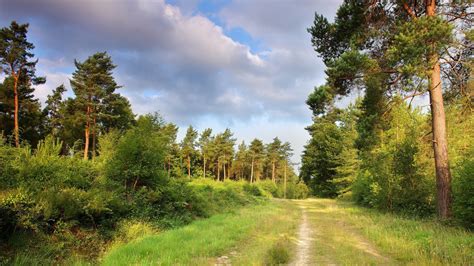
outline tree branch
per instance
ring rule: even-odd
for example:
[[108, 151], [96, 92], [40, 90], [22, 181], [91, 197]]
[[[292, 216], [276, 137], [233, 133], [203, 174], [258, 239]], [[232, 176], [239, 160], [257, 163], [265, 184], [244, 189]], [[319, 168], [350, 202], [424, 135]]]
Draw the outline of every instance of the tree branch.
[[403, 2], [403, 7], [408, 14], [414, 19], [417, 19], [417, 17], [413, 11], [412, 8], [411, 9], [405, 1], [401, 1]]

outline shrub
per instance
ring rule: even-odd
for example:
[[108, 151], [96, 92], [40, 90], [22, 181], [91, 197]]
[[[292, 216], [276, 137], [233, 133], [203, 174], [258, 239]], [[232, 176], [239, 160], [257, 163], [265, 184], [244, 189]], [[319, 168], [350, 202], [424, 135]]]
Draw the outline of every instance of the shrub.
[[474, 152], [471, 152], [471, 156], [468, 156], [467, 158], [455, 172], [454, 170], [453, 187], [453, 194], [454, 198], [453, 205], [453, 209], [455, 217], [463, 224], [470, 229], [474, 229], [474, 158]]
[[289, 198], [294, 199], [306, 199], [308, 196], [310, 191], [309, 190], [309, 189], [303, 181], [299, 181], [294, 187], [293, 193], [291, 194], [289, 194]]
[[282, 195], [279, 195], [278, 187], [273, 181], [269, 180], [264, 180], [262, 181], [256, 182], [256, 184], [261, 190], [266, 192], [270, 195], [274, 197], [282, 197]]
[[124, 184], [126, 190], [135, 190], [141, 186], [154, 187], [166, 184], [167, 180], [163, 168], [164, 159], [166, 151], [166, 137], [159, 133], [159, 124], [155, 121], [153, 116], [143, 116], [138, 119], [137, 126], [129, 130], [118, 140], [114, 151], [108, 151], [109, 158], [104, 167], [106, 176], [120, 184]]

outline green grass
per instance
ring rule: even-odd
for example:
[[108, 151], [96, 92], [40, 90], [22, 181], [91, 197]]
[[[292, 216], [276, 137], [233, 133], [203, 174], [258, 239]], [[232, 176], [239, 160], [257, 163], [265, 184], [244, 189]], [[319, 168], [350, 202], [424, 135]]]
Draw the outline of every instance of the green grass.
[[273, 200], [267, 203], [243, 208], [233, 213], [215, 215], [208, 219], [201, 220], [184, 227], [145, 237], [141, 239], [112, 249], [103, 257], [102, 265], [192, 265], [214, 264], [217, 257], [225, 255], [229, 257], [234, 265], [264, 264], [268, 253], [274, 244], [284, 238], [292, 237], [299, 222], [298, 217], [300, 211], [287, 201]]
[[384, 264], [437, 265], [470, 265], [474, 260], [474, 234], [463, 229], [450, 227], [439, 223], [433, 220], [406, 218], [393, 214], [381, 213], [377, 211], [359, 207], [349, 202], [321, 199], [311, 199], [311, 200], [297, 202], [307, 210], [314, 231], [315, 239], [312, 249], [312, 260], [318, 264], [326, 264], [330, 263], [341, 264], [375, 265]]

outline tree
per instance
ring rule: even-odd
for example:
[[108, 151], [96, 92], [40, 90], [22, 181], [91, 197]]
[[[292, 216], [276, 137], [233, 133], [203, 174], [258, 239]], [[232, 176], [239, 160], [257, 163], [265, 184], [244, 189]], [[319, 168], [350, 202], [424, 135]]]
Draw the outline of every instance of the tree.
[[288, 165], [290, 161], [290, 158], [293, 154], [293, 150], [289, 142], [286, 142], [282, 144], [280, 148], [280, 156], [282, 161], [284, 165], [284, 198], [288, 197], [287, 196], [287, 179], [288, 181], [287, 175], [288, 169]]
[[70, 82], [76, 96], [75, 100], [77, 107], [81, 112], [77, 114], [84, 126], [84, 158], [88, 160], [91, 134], [93, 140], [94, 150], [97, 131], [98, 119], [100, 119], [101, 111], [104, 99], [115, 91], [119, 87], [116, 83], [112, 75], [112, 71], [116, 67], [112, 62], [111, 57], [105, 52], [100, 52], [91, 56], [83, 62], [75, 61], [76, 70], [73, 74], [73, 77]]
[[53, 136], [58, 137], [59, 133], [61, 129], [64, 118], [64, 114], [62, 111], [64, 103], [62, 97], [62, 96], [66, 89], [64, 85], [59, 86], [53, 90], [52, 94], [47, 96], [46, 105], [43, 111], [45, 115], [47, 120], [46, 125], [47, 123], [47, 131], [51, 133]]
[[187, 169], [188, 177], [191, 178], [191, 157], [195, 155], [197, 151], [196, 150], [196, 140], [198, 136], [198, 132], [191, 126], [189, 126], [187, 130], [186, 134], [181, 143], [181, 153], [182, 155], [186, 160]]
[[249, 147], [249, 153], [251, 160], [251, 173], [250, 180], [251, 184], [252, 182], [260, 180], [260, 178], [263, 166], [264, 152], [264, 146], [262, 141], [258, 139], [254, 139], [251, 143]]
[[327, 67], [328, 83], [332, 95], [347, 95], [352, 89], [374, 87], [374, 82], [389, 95], [401, 94], [408, 99], [427, 92], [429, 93], [432, 118], [432, 130], [437, 186], [438, 214], [443, 219], [450, 217], [451, 193], [451, 177], [449, 166], [441, 74], [440, 60], [447, 55], [453, 40], [452, 28], [459, 24], [453, 21], [467, 18], [469, 3], [449, 3], [440, 1], [438, 6], [436, 0], [418, 1], [407, 0], [377, 1], [366, 1], [346, 0], [339, 8], [334, 23], [330, 23], [323, 16], [316, 14], [313, 26], [307, 30], [312, 34], [312, 42], [315, 49], [322, 57]]
[[247, 145], [246, 145], [244, 141], [242, 141], [242, 143], [238, 145], [238, 150], [237, 150], [234, 162], [234, 171], [238, 180], [241, 180], [245, 178], [245, 174], [247, 169], [248, 153]]
[[[38, 99], [35, 99], [33, 94], [34, 90], [24, 79], [24, 75], [21, 76], [18, 86], [18, 117], [21, 117], [19, 128], [19, 137], [20, 141], [27, 141], [34, 148], [43, 136], [44, 130], [44, 119]], [[0, 131], [7, 136], [13, 136], [12, 144], [15, 144], [15, 140], [14, 129], [15, 125], [14, 121], [15, 105], [15, 100], [13, 88], [14, 80], [12, 77], [6, 77], [2, 84], [0, 82]]]
[[313, 118], [314, 123], [307, 129], [311, 137], [309, 141], [305, 146], [302, 157], [302, 165], [300, 175], [303, 180], [310, 186], [314, 194], [324, 197], [337, 197], [337, 189], [333, 181], [336, 175], [336, 169], [341, 163], [337, 160], [342, 150], [342, 136], [340, 128], [338, 127], [333, 112], [329, 114], [321, 117]]
[[[181, 176], [182, 172], [180, 161], [180, 147], [176, 142], [178, 130], [178, 126], [172, 123], [165, 124], [163, 120], [162, 122], [160, 122], [164, 125], [160, 128], [160, 132], [163, 136], [165, 140], [166, 148], [165, 165], [164, 167], [167, 172], [167, 176], [170, 177], [172, 172], [178, 176]], [[158, 117], [158, 113], [154, 115]]]
[[220, 171], [222, 165], [223, 171], [223, 180], [226, 180], [229, 175], [228, 171], [230, 170], [230, 166], [233, 156], [234, 151], [234, 147], [236, 139], [233, 138], [233, 133], [227, 128], [224, 132], [216, 135], [213, 142], [212, 149], [216, 160], [217, 174], [217, 179], [220, 180]]
[[116, 93], [112, 92], [107, 92], [101, 104], [100, 114], [98, 118], [98, 126], [101, 131], [108, 132], [112, 129], [117, 129], [121, 131], [128, 129], [135, 124], [135, 116], [132, 111], [131, 106], [128, 99], [118, 93]]
[[273, 142], [267, 145], [267, 158], [271, 164], [272, 180], [275, 184], [276, 180], [276, 165], [280, 158], [281, 146], [281, 142], [278, 138], [278, 137], [273, 138]]
[[34, 54], [30, 52], [34, 49], [34, 45], [27, 40], [28, 24], [18, 24], [17, 22], [13, 21], [10, 26], [0, 29], [0, 68], [12, 81], [11, 87], [7, 80], [3, 83], [9, 85], [4, 89], [9, 89], [13, 92], [14, 110], [13, 112], [14, 116], [14, 126], [13, 131], [15, 142], [15, 146], [19, 148], [20, 140], [20, 127], [19, 122], [21, 99], [20, 95], [25, 96], [32, 92], [20, 92], [21, 88], [31, 90], [31, 84], [36, 85], [41, 84], [45, 82], [45, 78], [35, 76], [35, 68], [38, 61], [30, 61], [34, 56]]
[[119, 138], [112, 156], [106, 166], [106, 173], [109, 178], [116, 181], [119, 184], [124, 184], [126, 191], [135, 191], [138, 187], [145, 186], [153, 188], [165, 184], [168, 180], [164, 174], [162, 167], [165, 157], [167, 137], [159, 132], [163, 127], [163, 123], [156, 116], [150, 115], [138, 117], [137, 125], [129, 130], [120, 138]]
[[203, 174], [204, 178], [206, 177], [207, 163], [207, 161], [212, 157], [211, 150], [212, 152], [211, 146], [212, 140], [213, 142], [212, 133], [212, 129], [208, 128], [201, 133], [198, 144], [200, 148], [202, 158], [203, 162]]

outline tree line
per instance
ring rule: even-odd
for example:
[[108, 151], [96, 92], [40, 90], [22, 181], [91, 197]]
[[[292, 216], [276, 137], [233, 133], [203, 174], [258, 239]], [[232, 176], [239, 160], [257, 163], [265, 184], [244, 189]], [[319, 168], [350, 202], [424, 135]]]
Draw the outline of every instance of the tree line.
[[[75, 70], [70, 81], [74, 97], [64, 98], [65, 88], [64, 84], [57, 87], [47, 98], [45, 107], [41, 109], [40, 103], [34, 96], [34, 86], [45, 83], [46, 78], [36, 76], [36, 65], [39, 61], [34, 59], [33, 50], [35, 46], [27, 40], [28, 24], [19, 24], [13, 21], [9, 27], [5, 27], [0, 30], [0, 65], [6, 77], [0, 85], [0, 132], [8, 138], [8, 142], [17, 147], [23, 143], [36, 147], [40, 140], [51, 134], [63, 143], [61, 153], [67, 155], [81, 153], [84, 159], [94, 158], [98, 155], [99, 137], [112, 131], [124, 132], [137, 124], [128, 100], [117, 92], [121, 87], [116, 82], [112, 73], [116, 67], [111, 58], [106, 52], [95, 53], [83, 61], [74, 60]], [[229, 129], [214, 135], [211, 128], [205, 130], [200, 134], [190, 125], [181, 143], [176, 141], [178, 128], [175, 124], [167, 123], [163, 131], [169, 141], [165, 148], [169, 151], [165, 159], [164, 168], [169, 176], [198, 175], [223, 180], [232, 179], [254, 181], [270, 178], [274, 183], [278, 180], [287, 180], [289, 176], [296, 178], [290, 159], [292, 148], [288, 142], [282, 143], [276, 136], [271, 143], [265, 144], [260, 139], [255, 139], [248, 145], [243, 141], [235, 151], [236, 140]], [[154, 120], [163, 120], [158, 115]]]
[[5, 77], [0, 86], [0, 243], [0, 261], [10, 264], [68, 264], [68, 258], [79, 257], [92, 262], [115, 239], [120, 239], [143, 229], [158, 228], [162, 229], [184, 225], [196, 219], [231, 210], [247, 204], [256, 204], [270, 197], [306, 198], [309, 190], [295, 173], [290, 158], [292, 151], [290, 144], [275, 138], [267, 144], [256, 138], [248, 145], [243, 141], [236, 150], [236, 139], [230, 129], [215, 134], [210, 128], [199, 133], [190, 125], [182, 141], [177, 141], [178, 125], [165, 121], [158, 113], [135, 116], [127, 99], [119, 93], [120, 87], [114, 77], [115, 64], [106, 52], [95, 53], [83, 61], [74, 60], [75, 69], [70, 80], [73, 96], [65, 98], [66, 86], [60, 85], [48, 96], [44, 109], [34, 96], [35, 86], [44, 83], [46, 79], [36, 75], [37, 60], [32, 52], [34, 45], [27, 40], [28, 24], [11, 23], [9, 27], [0, 28], [0, 67]]
[[[333, 23], [316, 12], [314, 23], [308, 30], [312, 37], [313, 47], [326, 65], [327, 83], [315, 88], [308, 98], [307, 103], [313, 113], [313, 125], [307, 128], [311, 135], [303, 156], [302, 177], [311, 184], [316, 194], [334, 197], [351, 191], [356, 201], [367, 205], [390, 210], [409, 211], [415, 213], [431, 213], [435, 208], [441, 220], [451, 218], [454, 213], [469, 223], [473, 222], [474, 213], [466, 214], [467, 202], [472, 201], [473, 193], [464, 185], [472, 181], [472, 143], [474, 139], [472, 111], [473, 97], [472, 91], [473, 47], [472, 13], [468, 2], [428, 1], [363, 1], [345, 0], [339, 8]], [[362, 91], [363, 96], [346, 109], [335, 108], [334, 102], [340, 97], [354, 95], [353, 91]], [[413, 98], [421, 95], [428, 95], [430, 113], [423, 112], [413, 106]]]

